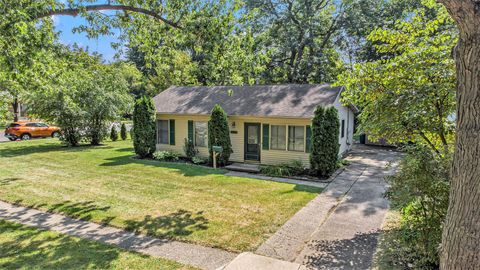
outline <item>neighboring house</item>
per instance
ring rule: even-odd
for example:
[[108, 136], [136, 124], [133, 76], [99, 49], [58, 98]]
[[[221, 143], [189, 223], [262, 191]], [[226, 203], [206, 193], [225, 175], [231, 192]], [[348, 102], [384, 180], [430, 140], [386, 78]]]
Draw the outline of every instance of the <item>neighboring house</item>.
[[320, 105], [326, 107], [333, 106], [339, 110], [340, 126], [339, 138], [340, 148], [339, 155], [346, 153], [352, 144], [355, 107], [350, 105], [344, 106], [340, 103], [340, 94], [343, 88], [326, 85], [300, 85], [291, 84], [285, 85], [225, 86], [215, 86], [211, 87], [203, 86], [187, 87], [173, 86], [157, 95], [154, 99], [156, 109], [157, 129], [157, 149], [173, 151], [184, 155], [184, 139], [188, 138], [193, 141], [201, 156], [208, 157], [208, 129], [207, 124], [211, 111], [215, 104], [219, 104], [228, 114], [228, 118], [233, 152], [230, 157], [230, 161], [239, 162], [254, 162], [264, 164], [276, 164], [299, 160], [307, 167], [309, 166], [309, 151], [311, 132], [311, 123], [316, 107]]

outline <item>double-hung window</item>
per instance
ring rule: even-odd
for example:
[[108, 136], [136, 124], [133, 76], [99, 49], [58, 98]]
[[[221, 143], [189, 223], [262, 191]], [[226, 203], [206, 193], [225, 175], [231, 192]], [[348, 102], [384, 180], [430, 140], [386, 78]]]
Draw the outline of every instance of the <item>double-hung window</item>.
[[160, 144], [168, 144], [169, 142], [169, 125], [168, 120], [158, 120], [157, 123], [157, 143]]
[[288, 150], [291, 151], [304, 151], [305, 131], [305, 127], [303, 126], [289, 126], [288, 129]]
[[270, 129], [271, 135], [271, 144], [270, 149], [275, 150], [286, 150], [286, 126], [282, 125], [271, 125], [271, 131]]
[[207, 133], [208, 129], [208, 125], [207, 122], [194, 122], [194, 134], [195, 138], [194, 140], [195, 146], [202, 147], [206, 147], [208, 142], [208, 137]]

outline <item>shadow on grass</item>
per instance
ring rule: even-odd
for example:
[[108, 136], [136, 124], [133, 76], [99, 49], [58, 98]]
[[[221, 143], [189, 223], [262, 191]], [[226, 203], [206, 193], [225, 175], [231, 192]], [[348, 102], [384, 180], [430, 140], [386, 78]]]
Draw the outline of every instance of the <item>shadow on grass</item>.
[[177, 211], [164, 216], [154, 217], [147, 215], [142, 221], [130, 220], [125, 221], [126, 229], [135, 233], [142, 233], [151, 236], [166, 238], [172, 238], [178, 236], [188, 236], [196, 231], [207, 230], [209, 221], [203, 215], [202, 211], [194, 213], [186, 210], [181, 209]]
[[[95, 213], [105, 212], [111, 208], [110, 206], [100, 206], [96, 204], [92, 201], [86, 201], [78, 202], [66, 201], [51, 205], [43, 203], [33, 204], [27, 205], [23, 203], [23, 200], [16, 200], [12, 204], [29, 208], [38, 209], [44, 209], [49, 213], [56, 213], [67, 216], [72, 218], [81, 220], [86, 221], [90, 221]], [[111, 216], [107, 216], [98, 223], [104, 225], [108, 225], [115, 217]]]
[[112, 264], [119, 256], [119, 249], [111, 246], [92, 241], [80, 240], [69, 236], [53, 233], [43, 231], [13, 223], [0, 220], [0, 235], [2, 235], [0, 243], [0, 269], [22, 269], [31, 267], [41, 269], [106, 269], [111, 268]]
[[73, 153], [78, 152], [95, 149], [95, 150], [100, 149], [110, 149], [114, 147], [103, 145], [96, 146], [88, 145], [82, 145], [75, 147], [69, 147], [65, 146], [58, 142], [54, 143], [47, 143], [38, 145], [26, 144], [19, 145], [14, 143], [9, 144], [8, 147], [3, 147], [0, 152], [0, 157], [15, 157], [28, 155], [33, 154], [52, 152], [69, 152]]
[[0, 179], [0, 186], [3, 186], [11, 184], [12, 182], [16, 182], [17, 181], [22, 180], [22, 178], [14, 177], [6, 177], [8, 178]]
[[138, 164], [155, 167], [162, 168], [172, 169], [176, 170], [184, 176], [193, 176], [218, 175], [222, 175], [226, 173], [226, 171], [222, 169], [218, 169], [208, 168], [196, 165], [186, 163], [174, 162], [161, 162], [156, 160], [148, 159], [138, 159], [131, 156], [118, 156], [110, 158], [104, 160], [108, 161], [99, 165], [102, 166], [119, 166], [131, 164]]

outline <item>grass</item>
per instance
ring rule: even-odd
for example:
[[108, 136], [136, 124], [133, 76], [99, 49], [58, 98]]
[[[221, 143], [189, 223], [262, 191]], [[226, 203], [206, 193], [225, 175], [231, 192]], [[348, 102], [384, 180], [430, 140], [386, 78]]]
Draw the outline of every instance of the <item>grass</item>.
[[382, 232], [379, 237], [377, 249], [374, 255], [373, 262], [371, 269], [376, 270], [400, 270], [406, 268], [399, 265], [395, 265], [396, 258], [392, 257], [397, 253], [398, 246], [395, 245], [397, 236], [395, 231], [400, 225], [400, 221], [401, 217], [400, 213], [396, 210], [390, 209], [387, 213], [384, 223], [382, 226]]
[[109, 245], [60, 234], [55, 232], [40, 230], [15, 223], [0, 220], [0, 269], [7, 269], [107, 269], [160, 269], [164, 270], [183, 269], [194, 269], [172, 261], [143, 255], [133, 252], [129, 252]]
[[46, 139], [0, 144], [0, 200], [64, 214], [76, 218], [107, 224], [137, 232], [236, 251], [252, 251], [262, 243], [322, 189], [244, 178], [225, 176], [223, 170], [215, 170], [193, 165], [133, 159], [131, 140], [110, 142], [98, 147], [83, 146], [74, 148], [62, 147], [56, 139]]

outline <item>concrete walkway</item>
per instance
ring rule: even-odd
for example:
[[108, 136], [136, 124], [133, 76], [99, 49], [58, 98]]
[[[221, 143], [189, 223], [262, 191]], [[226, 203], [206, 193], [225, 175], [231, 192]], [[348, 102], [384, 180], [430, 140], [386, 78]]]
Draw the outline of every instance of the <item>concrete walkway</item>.
[[383, 195], [387, 186], [383, 178], [394, 170], [385, 167], [389, 162], [398, 160], [399, 153], [380, 148], [373, 147], [357, 146], [347, 159], [352, 163], [330, 183], [323, 192], [298, 212], [255, 252], [258, 254], [305, 265], [309, 269], [366, 269], [370, 267], [378, 236], [378, 231], [384, 219], [389, 205]]
[[238, 254], [217, 249], [175, 241], [163, 240], [147, 236], [139, 235], [115, 228], [70, 218], [57, 214], [47, 213], [33, 209], [23, 207], [15, 206], [6, 202], [0, 201], [0, 218], [14, 222], [47, 230], [50, 230], [82, 238], [101, 242], [118, 246], [125, 249], [138, 252], [152, 256], [165, 258], [204, 269], [216, 269], [225, 265], [234, 259]]

